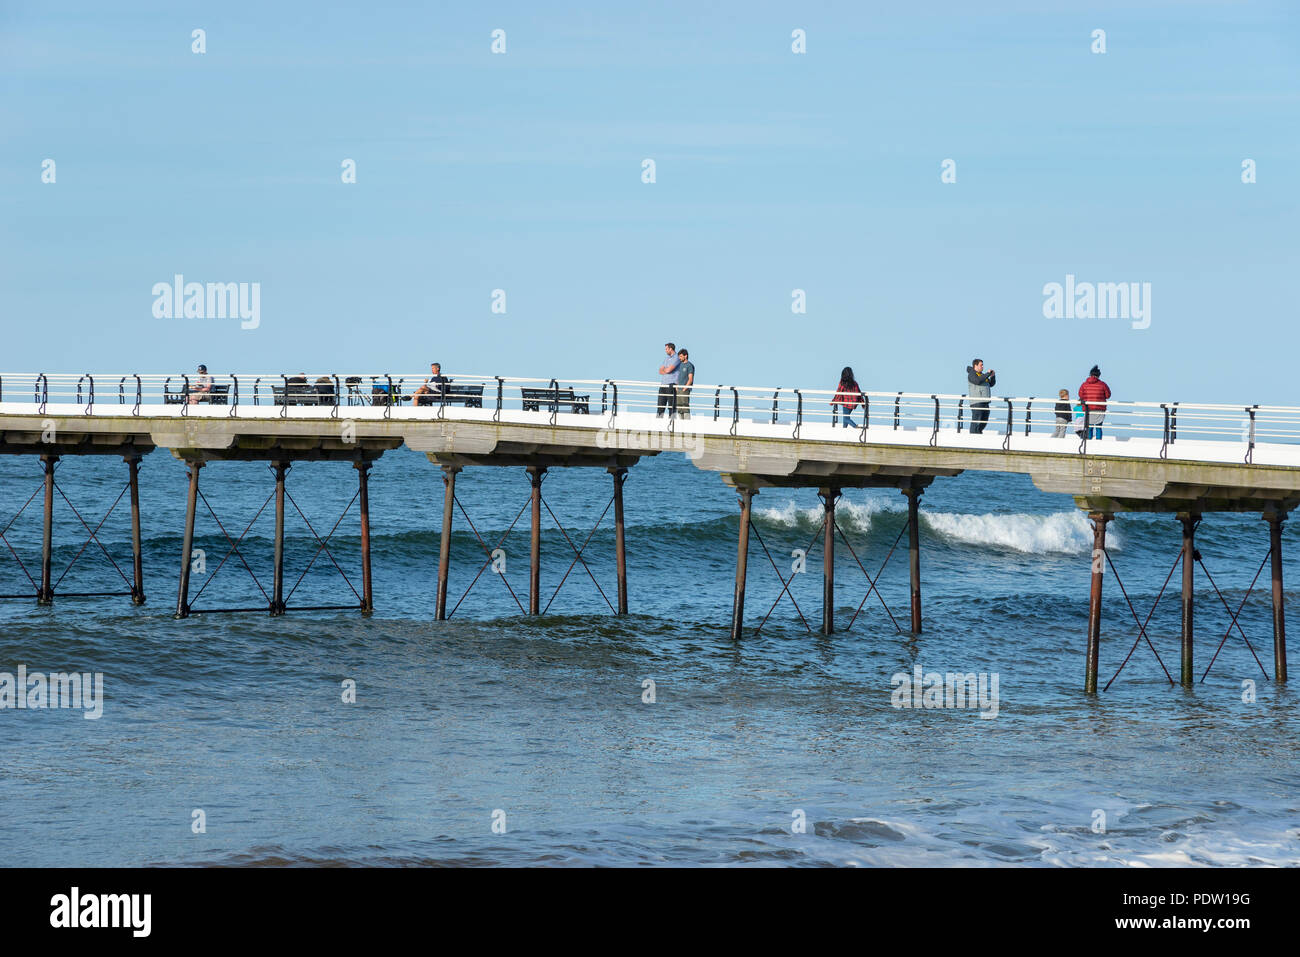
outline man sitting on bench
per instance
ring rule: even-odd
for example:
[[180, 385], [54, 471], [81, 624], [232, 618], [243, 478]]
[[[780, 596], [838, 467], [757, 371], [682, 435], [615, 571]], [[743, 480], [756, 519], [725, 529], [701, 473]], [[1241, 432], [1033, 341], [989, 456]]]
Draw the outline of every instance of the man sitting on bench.
[[188, 404], [196, 404], [200, 402], [205, 402], [210, 400], [214, 382], [213, 378], [208, 374], [206, 365], [200, 363], [197, 368], [197, 375], [194, 383], [189, 387], [187, 399]]
[[443, 395], [445, 388], [451, 381], [446, 377], [442, 376], [440, 363], [434, 361], [431, 365], [431, 375], [413, 394], [413, 405], [433, 405]]

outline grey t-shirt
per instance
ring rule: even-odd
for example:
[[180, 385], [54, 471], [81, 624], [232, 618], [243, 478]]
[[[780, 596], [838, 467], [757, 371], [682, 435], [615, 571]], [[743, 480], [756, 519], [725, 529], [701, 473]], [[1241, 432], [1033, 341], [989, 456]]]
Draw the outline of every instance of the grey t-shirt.
[[667, 372], [661, 374], [661, 384], [666, 385], [674, 385], [678, 382], [677, 375], [677, 371], [680, 361], [675, 354], [670, 356], [665, 355], [664, 360], [660, 362], [660, 366], [667, 368]]
[[677, 385], [682, 386], [686, 385], [695, 371], [693, 363], [688, 360], [682, 362], [677, 371]]

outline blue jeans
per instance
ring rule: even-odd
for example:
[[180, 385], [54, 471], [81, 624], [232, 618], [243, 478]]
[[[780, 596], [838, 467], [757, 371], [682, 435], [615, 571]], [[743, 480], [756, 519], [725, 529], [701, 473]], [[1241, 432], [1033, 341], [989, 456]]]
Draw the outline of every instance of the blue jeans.
[[843, 415], [843, 427], [848, 428], [850, 427], [857, 428], [857, 426], [850, 417], [853, 407], [852, 407], [841, 404], [838, 407]]
[[1091, 411], [1087, 413], [1086, 423], [1089, 440], [1094, 439], [1100, 439], [1102, 436], [1102, 425], [1106, 416], [1104, 412]]

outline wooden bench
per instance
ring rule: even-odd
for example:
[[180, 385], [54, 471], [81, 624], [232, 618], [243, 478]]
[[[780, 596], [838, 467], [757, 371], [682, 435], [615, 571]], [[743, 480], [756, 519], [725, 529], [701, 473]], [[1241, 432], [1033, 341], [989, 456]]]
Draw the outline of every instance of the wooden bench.
[[567, 405], [574, 414], [589, 414], [590, 395], [576, 395], [572, 389], [553, 389], [521, 388], [523, 411], [539, 411], [544, 402], [548, 411], [559, 411], [558, 407]]
[[[289, 383], [287, 394], [284, 386], [271, 386], [273, 406], [293, 405], [306, 405], [329, 404], [320, 402], [322, 397], [312, 384]], [[332, 388], [329, 395], [332, 399]]]
[[422, 406], [437, 406], [441, 404], [456, 405], [462, 405], [468, 408], [482, 408], [482, 400], [484, 388], [482, 385], [462, 385], [448, 384], [443, 387], [443, 394], [427, 393], [418, 397], [418, 404]]

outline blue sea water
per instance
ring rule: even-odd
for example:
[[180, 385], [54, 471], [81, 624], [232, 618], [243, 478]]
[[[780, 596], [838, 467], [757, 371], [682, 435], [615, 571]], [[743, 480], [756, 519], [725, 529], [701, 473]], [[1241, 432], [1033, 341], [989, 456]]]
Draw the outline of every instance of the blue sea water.
[[[1082, 694], [1092, 531], [1068, 498], [1040, 493], [1026, 477], [971, 474], [939, 480], [922, 497], [923, 635], [900, 633], [873, 594], [849, 629], [868, 582], [843, 543], [837, 550], [836, 635], [821, 636], [820, 541], [790, 585], [808, 631], [756, 539], [752, 544], [744, 640], [728, 638], [738, 521], [735, 492], [675, 453], [633, 467], [625, 488], [631, 615], [615, 618], [581, 563], [570, 569], [546, 616], [523, 617], [499, 575], [485, 570], [449, 622], [432, 621], [442, 503], [441, 475], [423, 456], [402, 449], [384, 456], [371, 473], [375, 613], [210, 614], [173, 621], [185, 490], [185, 466], [159, 451], [141, 469], [147, 605], [122, 598], [0, 602], [0, 672], [103, 672], [106, 702], [99, 721], [72, 710], [0, 710], [0, 851], [5, 862], [41, 865], [234, 864], [1142, 865], [1300, 863], [1296, 688], [1273, 684], [1268, 569], [1239, 617], [1263, 669], [1239, 634], [1230, 635], [1207, 678], [1190, 689], [1171, 686], [1145, 643], [1104, 694]], [[1112, 524], [1111, 553], [1129, 596], [1144, 619], [1177, 555], [1181, 529], [1171, 516], [1124, 515]], [[1226, 602], [1236, 610], [1268, 547], [1259, 516], [1208, 516], [1197, 543]], [[894, 708], [892, 676], [924, 671], [997, 674], [999, 710]], [[905, 499], [895, 491], [847, 491], [839, 524], [873, 577], [906, 523]], [[756, 526], [783, 577], [790, 578], [793, 549], [808, 549], [820, 518], [813, 491], [764, 490], [755, 500]], [[463, 471], [457, 494], [488, 548], [494, 548], [529, 496], [522, 469]], [[357, 599], [290, 505], [286, 570], [292, 605], [345, 604]], [[215, 463], [202, 470], [202, 489], [228, 532], [237, 538], [273, 491], [265, 464]], [[227, 548], [218, 525], [201, 509], [195, 545], [206, 558], [190, 589], [197, 608], [266, 603], [235, 558], [213, 574]], [[552, 470], [543, 486], [547, 503], [579, 547], [612, 495], [605, 471]], [[319, 534], [329, 532], [357, 489], [350, 465], [297, 464], [289, 475], [289, 493]], [[58, 484], [93, 529], [126, 482], [120, 459], [61, 461]], [[40, 497], [9, 528], [0, 557], [0, 593], [32, 591], [13, 554], [39, 573]], [[1101, 681], [1109, 679], [1134, 643], [1137, 626], [1113, 575], [1107, 574]], [[40, 485], [39, 468], [31, 457], [0, 458], [0, 529]], [[1198, 570], [1197, 679], [1228, 629], [1229, 614]], [[449, 587], [454, 606], [488, 557], [458, 510]], [[125, 589], [110, 560], [92, 543], [59, 586], [63, 592]], [[1148, 627], [1165, 667], [1178, 675], [1178, 574]], [[542, 605], [572, 565], [574, 552], [544, 510]], [[591, 538], [583, 557], [609, 602], [615, 600], [612, 511]], [[905, 539], [879, 578], [879, 593], [905, 632], [908, 584]], [[505, 580], [527, 604], [527, 513], [504, 539]], [[242, 548], [263, 589], [270, 589], [272, 506], [265, 507]], [[354, 505], [329, 540], [332, 557], [360, 590], [358, 530]], [[73, 560], [87, 532], [57, 497], [55, 577]], [[112, 559], [130, 576], [129, 526], [124, 498], [98, 534]], [[1287, 578], [1299, 582], [1300, 534], [1286, 526]], [[343, 702], [347, 680], [356, 681], [356, 703]]]

